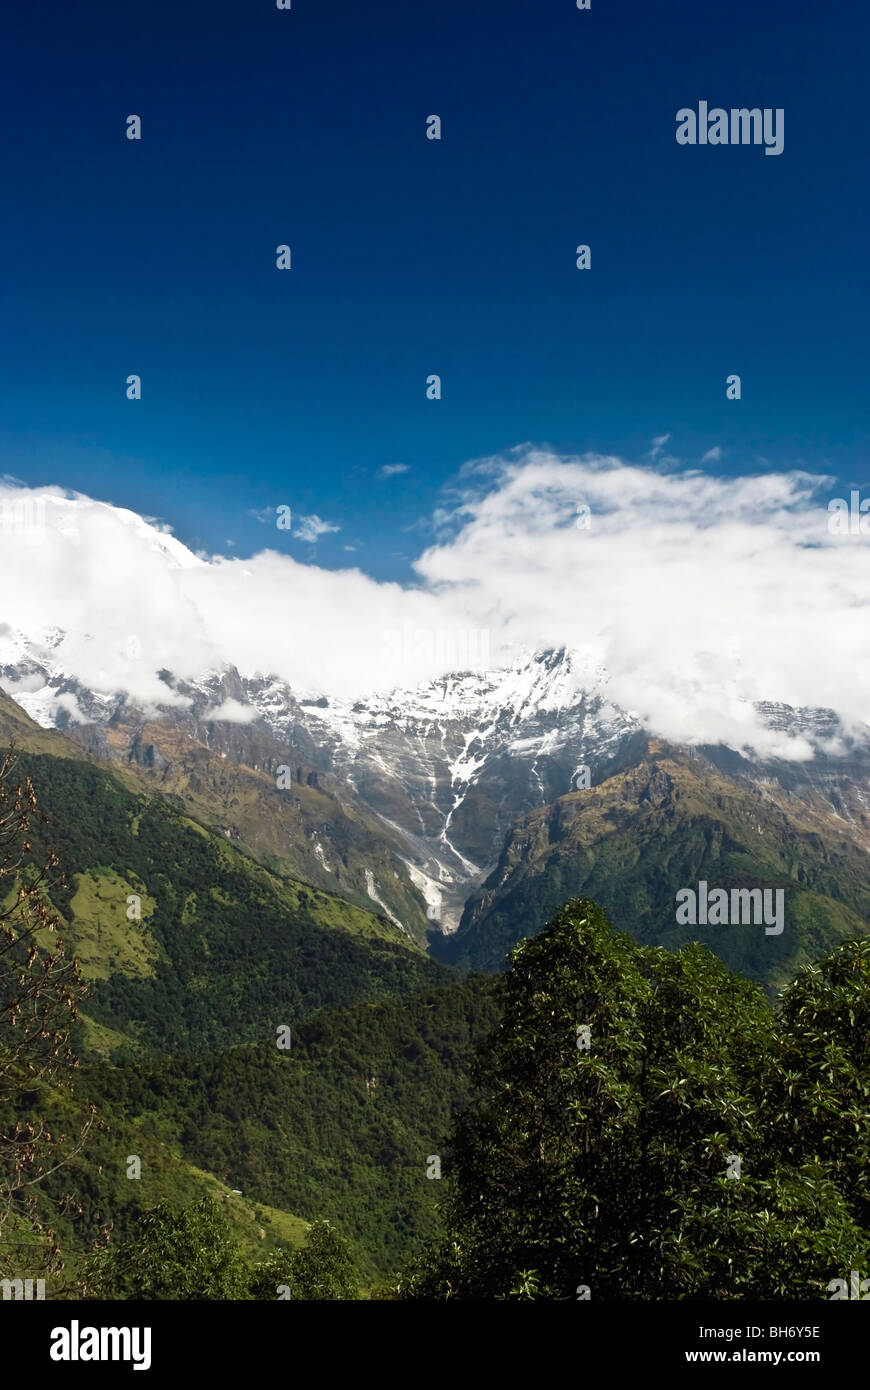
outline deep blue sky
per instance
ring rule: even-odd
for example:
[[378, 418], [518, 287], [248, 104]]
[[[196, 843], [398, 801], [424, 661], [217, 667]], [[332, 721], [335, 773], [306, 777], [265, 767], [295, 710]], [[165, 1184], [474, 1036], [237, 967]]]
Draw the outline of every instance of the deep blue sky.
[[[259, 525], [246, 511], [283, 503], [342, 525], [315, 550], [324, 564], [358, 563], [374, 575], [400, 577], [427, 537], [415, 525], [464, 461], [532, 440], [565, 451], [599, 449], [641, 459], [654, 435], [673, 434], [667, 449], [691, 465], [713, 444], [726, 449], [722, 470], [802, 465], [868, 484], [868, 193], [867, 8], [863, 1], [743, 0], [725, 5], [688, 0], [598, 0], [584, 13], [571, 0], [297, 1], [284, 13], [270, 0], [81, 3], [71, 6], [15, 6], [4, 23], [0, 469], [32, 483], [59, 483], [169, 521], [187, 543], [243, 553], [275, 543], [309, 559], [312, 548]], [[785, 151], [677, 146], [675, 112], [702, 99], [713, 105], [785, 108]], [[425, 377], [441, 373], [445, 399], [426, 401]], [[725, 376], [742, 374], [743, 400], [725, 400]], [[576, 271], [574, 246], [592, 245], [592, 271]], [[125, 400], [128, 373], [143, 376], [143, 401]], [[275, 246], [292, 245], [293, 270], [275, 269]], [[143, 117], [143, 141], [124, 138], [129, 113]], [[443, 119], [441, 143], [424, 138], [430, 112]], [[408, 472], [379, 481], [379, 468], [400, 462]]]

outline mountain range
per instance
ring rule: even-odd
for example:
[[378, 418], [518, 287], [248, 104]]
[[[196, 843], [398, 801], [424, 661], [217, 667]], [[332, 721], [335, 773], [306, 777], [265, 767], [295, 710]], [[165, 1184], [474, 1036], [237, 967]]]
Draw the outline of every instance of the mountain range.
[[[568, 650], [524, 652], [502, 669], [448, 672], [424, 684], [349, 700], [304, 691], [272, 673], [222, 667], [190, 680], [159, 671], [164, 696], [142, 704], [114, 681], [84, 683], [67, 659], [69, 634], [55, 628], [27, 631], [0, 624], [0, 685], [40, 727], [61, 730], [90, 757], [124, 769], [138, 787], [159, 793], [271, 867], [382, 915], [413, 942], [446, 960], [487, 969], [500, 969], [506, 952], [528, 932], [538, 930], [566, 891], [595, 895], [606, 908], [625, 909], [630, 927], [646, 942], [674, 940], [674, 893], [700, 879], [749, 886], [779, 885], [788, 890], [790, 923], [781, 942], [752, 942], [718, 930], [706, 934], [715, 951], [769, 985], [776, 985], [812, 947], [834, 940], [864, 912], [868, 885], [870, 736], [845, 736], [830, 712], [768, 704], [759, 708], [768, 727], [805, 740], [813, 755], [802, 760], [761, 758], [722, 746], [665, 746], [608, 697], [606, 674]], [[131, 512], [123, 515], [169, 569], [201, 564], [190, 551]], [[100, 652], [100, 633], [74, 634]]]
[[[146, 1201], [123, 1176], [120, 1155], [141, 1154], [149, 1198], [216, 1195], [249, 1252], [301, 1241], [306, 1222], [328, 1216], [351, 1236], [365, 1277], [383, 1277], [436, 1227], [436, 1192], [425, 1171], [469, 1093], [474, 1051], [499, 1017], [498, 978], [512, 947], [545, 927], [569, 898], [592, 898], [643, 944], [671, 947], [702, 939], [731, 967], [776, 994], [805, 962], [866, 931], [870, 914], [870, 740], [843, 733], [830, 712], [771, 703], [761, 710], [768, 726], [810, 746], [812, 757], [772, 759], [718, 745], [686, 747], [664, 742], [609, 698], [606, 673], [567, 650], [528, 652], [498, 669], [452, 672], [384, 694], [337, 699], [270, 673], [225, 666], [183, 679], [160, 669], [157, 698], [139, 699], [99, 669], [116, 669], [106, 634], [0, 624], [0, 746], [14, 744], [48, 821], [32, 835], [36, 855], [56, 850], [68, 880], [51, 901], [90, 987], [74, 1037], [84, 1067], [77, 1105], [93, 1104], [109, 1128], [73, 1167], [79, 1215], [59, 1230], [73, 1265], [110, 1216], [117, 1236], [133, 1230]], [[717, 888], [783, 891], [786, 925], [779, 936], [757, 925], [682, 925], [675, 914], [675, 894], [703, 882]], [[198, 562], [171, 538], [154, 530], [154, 551], [169, 568]], [[275, 1029], [290, 1029], [292, 1052], [276, 1051]], [[130, 525], [148, 537], [153, 527], [130, 514]], [[86, 680], [75, 653], [91, 649]]]

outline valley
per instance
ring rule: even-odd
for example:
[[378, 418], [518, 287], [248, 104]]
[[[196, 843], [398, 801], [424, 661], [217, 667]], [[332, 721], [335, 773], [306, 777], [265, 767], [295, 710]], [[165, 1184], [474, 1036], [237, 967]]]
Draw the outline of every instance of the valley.
[[[801, 968], [850, 939], [866, 937], [870, 911], [870, 754], [866, 740], [845, 738], [824, 711], [765, 707], [768, 726], [812, 743], [811, 759], [763, 759], [720, 746], [683, 748], [655, 738], [608, 700], [606, 678], [566, 651], [538, 653], [500, 671], [453, 673], [418, 688], [348, 701], [299, 694], [278, 678], [222, 670], [190, 682], [162, 673], [165, 700], [140, 708], [122, 691], [90, 688], [62, 669], [63, 635], [37, 641], [8, 629], [0, 634], [0, 744], [17, 746], [21, 774], [32, 778], [47, 823], [33, 834], [33, 853], [57, 852], [68, 881], [51, 899], [89, 988], [73, 1037], [82, 1065], [76, 1106], [92, 1105], [101, 1122], [87, 1153], [66, 1172], [82, 1211], [59, 1222], [72, 1279], [108, 1220], [118, 1239], [130, 1238], [153, 1201], [191, 1202], [208, 1192], [225, 1212], [247, 1260], [301, 1245], [311, 1222], [328, 1219], [349, 1239], [361, 1278], [373, 1288], [440, 1231], [439, 1185], [426, 1179], [471, 1091], [475, 1056], [501, 1017], [500, 981], [510, 952], [557, 917], [566, 901], [593, 900], [642, 946], [676, 951], [702, 941], [729, 967], [776, 998]], [[674, 904], [703, 882], [734, 898], [782, 903], [782, 931], [677, 912]], [[141, 1159], [141, 1186], [125, 1178], [130, 1154]], [[292, 1048], [275, 1049], [275, 1028], [292, 1033]], [[62, 1203], [62, 1185], [52, 1177], [45, 1196]]]

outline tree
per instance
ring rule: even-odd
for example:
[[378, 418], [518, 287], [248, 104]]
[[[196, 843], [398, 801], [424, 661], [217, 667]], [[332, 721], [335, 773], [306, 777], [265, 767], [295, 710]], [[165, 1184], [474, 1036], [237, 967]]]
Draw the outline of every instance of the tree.
[[783, 1084], [783, 1047], [772, 1012], [757, 987], [731, 974], [706, 948], [693, 943], [676, 954], [640, 946], [613, 932], [602, 912], [590, 901], [578, 900], [565, 906], [547, 931], [515, 948], [504, 987], [505, 1016], [478, 1068], [475, 1100], [455, 1126], [447, 1158], [446, 1239], [415, 1263], [398, 1286], [402, 1297], [508, 1299], [594, 1297], [632, 1299], [811, 1297], [845, 1258], [865, 1258], [868, 1238], [819, 1141], [784, 1152], [772, 1126], [771, 1097]]
[[70, 1025], [75, 1021], [83, 989], [78, 961], [67, 957], [65, 943], [56, 936], [59, 923], [48, 896], [52, 886], [62, 884], [56, 853], [50, 853], [41, 865], [33, 861], [29, 834], [38, 814], [36, 794], [29, 776], [21, 784], [13, 779], [17, 756], [12, 748], [0, 758], [0, 1269], [17, 1277], [52, 1274], [64, 1266], [40, 1197], [39, 1185], [78, 1153], [95, 1118], [92, 1107], [73, 1137], [50, 1128], [43, 1114], [54, 1092], [70, 1090], [77, 1062], [70, 1045]]
[[206, 1196], [196, 1203], [181, 1207], [165, 1200], [141, 1215], [134, 1237], [119, 1244], [109, 1244], [91, 1254], [83, 1272], [82, 1290], [83, 1296], [104, 1299], [181, 1300], [235, 1300], [248, 1298], [249, 1272], [240, 1255], [232, 1228], [212, 1200]]
[[773, 1120], [773, 1131], [784, 1159], [796, 1162], [823, 1155], [826, 1169], [834, 1176], [862, 1227], [870, 1227], [870, 1068], [870, 941], [863, 939], [848, 940], [823, 959], [804, 968], [783, 995], [777, 1013], [780, 1066], [764, 1100]]
[[356, 1300], [359, 1296], [359, 1281], [350, 1248], [342, 1236], [324, 1219], [309, 1225], [302, 1249], [281, 1251], [257, 1267], [252, 1284], [252, 1296], [256, 1299], [274, 1299], [280, 1297], [310, 1301]]

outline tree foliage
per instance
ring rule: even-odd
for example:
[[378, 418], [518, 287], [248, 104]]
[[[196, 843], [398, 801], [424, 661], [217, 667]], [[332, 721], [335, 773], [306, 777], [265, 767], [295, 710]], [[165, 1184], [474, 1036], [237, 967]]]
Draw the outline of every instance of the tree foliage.
[[212, 1198], [206, 1197], [185, 1205], [162, 1201], [142, 1215], [133, 1234], [119, 1243], [106, 1243], [92, 1254], [83, 1271], [81, 1292], [86, 1297], [110, 1300], [154, 1300], [217, 1301], [295, 1299], [310, 1301], [346, 1300], [358, 1298], [358, 1276], [348, 1244], [328, 1221], [316, 1221], [308, 1228], [302, 1248], [279, 1250], [251, 1269], [242, 1258], [231, 1226]]
[[141, 1215], [135, 1233], [119, 1244], [107, 1243], [93, 1254], [85, 1267], [82, 1291], [86, 1296], [103, 1299], [186, 1300], [232, 1300], [248, 1297], [249, 1273], [240, 1254], [231, 1228], [212, 1199], [205, 1197], [199, 1201], [182, 1207], [165, 1200]]
[[318, 1220], [308, 1228], [304, 1244], [300, 1249], [279, 1251], [272, 1259], [257, 1266], [251, 1285], [252, 1298], [259, 1299], [289, 1298], [310, 1301], [352, 1300], [359, 1297], [359, 1277], [348, 1243], [328, 1221]]
[[[800, 976], [774, 1013], [759, 988], [731, 974], [705, 947], [693, 944], [674, 954], [617, 936], [595, 904], [582, 899], [566, 905], [546, 932], [515, 949], [505, 984], [505, 1015], [481, 1063], [474, 1101], [455, 1126], [447, 1163], [446, 1238], [413, 1266], [399, 1285], [402, 1296], [430, 1298], [578, 1298], [650, 1299], [815, 1297], [846, 1268], [867, 1266], [866, 1156], [870, 1125], [867, 1090], [868, 943], [850, 942]], [[588, 1027], [588, 1048], [576, 1044]]]

